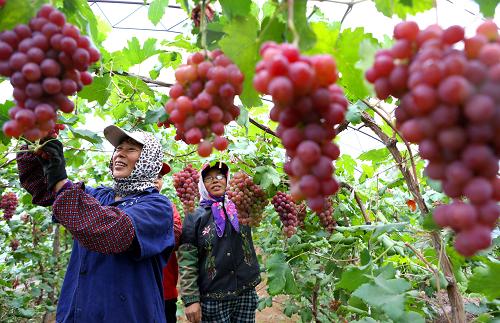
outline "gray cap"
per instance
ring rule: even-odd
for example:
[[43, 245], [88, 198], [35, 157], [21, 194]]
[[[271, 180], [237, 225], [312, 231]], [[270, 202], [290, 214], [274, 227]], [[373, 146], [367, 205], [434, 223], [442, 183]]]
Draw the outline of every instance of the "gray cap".
[[115, 147], [117, 146], [127, 138], [131, 138], [141, 144], [144, 145], [146, 141], [146, 134], [141, 131], [136, 131], [130, 132], [122, 129], [114, 125], [109, 125], [104, 130], [104, 135], [107, 140]]

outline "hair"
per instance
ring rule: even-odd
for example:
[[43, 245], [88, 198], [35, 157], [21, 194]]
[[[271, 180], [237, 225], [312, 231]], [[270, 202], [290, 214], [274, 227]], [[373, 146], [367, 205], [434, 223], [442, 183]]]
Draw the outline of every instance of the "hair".
[[120, 143], [120, 144], [127, 143], [134, 145], [136, 145], [140, 147], [143, 147], [143, 144], [142, 144], [130, 137], [125, 137]]

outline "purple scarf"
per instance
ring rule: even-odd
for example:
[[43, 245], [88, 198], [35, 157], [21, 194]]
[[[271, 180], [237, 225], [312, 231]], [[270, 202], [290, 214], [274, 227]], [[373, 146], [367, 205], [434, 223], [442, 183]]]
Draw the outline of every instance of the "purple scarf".
[[[209, 194], [210, 199], [203, 199], [199, 204], [204, 207], [211, 206], [211, 209], [214, 220], [216, 226], [216, 230], [218, 237], [222, 237], [225, 230], [226, 218], [226, 213], [228, 214], [230, 222], [233, 228], [239, 233], [239, 227], [238, 216], [236, 208], [233, 202], [228, 199], [225, 199], [225, 195], [221, 197], [215, 197]], [[226, 212], [222, 209], [225, 208]]]

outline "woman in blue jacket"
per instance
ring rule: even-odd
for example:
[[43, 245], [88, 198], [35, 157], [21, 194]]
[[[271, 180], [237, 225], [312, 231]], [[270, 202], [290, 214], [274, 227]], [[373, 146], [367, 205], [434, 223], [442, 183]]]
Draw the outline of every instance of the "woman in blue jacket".
[[115, 147], [109, 166], [114, 183], [112, 187], [100, 186], [96, 188], [86, 187], [83, 182], [74, 183], [67, 179], [62, 143], [52, 138], [41, 147], [50, 158], [43, 159], [30, 152], [18, 153], [17, 160], [21, 185], [32, 194], [34, 204], [53, 207], [53, 218], [67, 229], [74, 236], [74, 244], [58, 303], [56, 322], [165, 322], [162, 289], [162, 271], [174, 246], [172, 210], [170, 201], [155, 188], [154, 182], [162, 166], [162, 147], [153, 135], [143, 132], [127, 132], [115, 126], [109, 126], [104, 131], [105, 138]]

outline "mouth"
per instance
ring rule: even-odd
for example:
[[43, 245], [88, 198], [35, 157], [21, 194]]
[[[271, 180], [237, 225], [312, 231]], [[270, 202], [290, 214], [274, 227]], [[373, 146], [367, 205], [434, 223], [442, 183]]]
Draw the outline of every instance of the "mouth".
[[221, 186], [219, 185], [213, 185], [212, 187], [211, 185], [211, 190], [220, 190], [221, 188]]
[[119, 161], [118, 161], [114, 163], [114, 166], [120, 168], [128, 167], [127, 166], [127, 164], [123, 162]]

